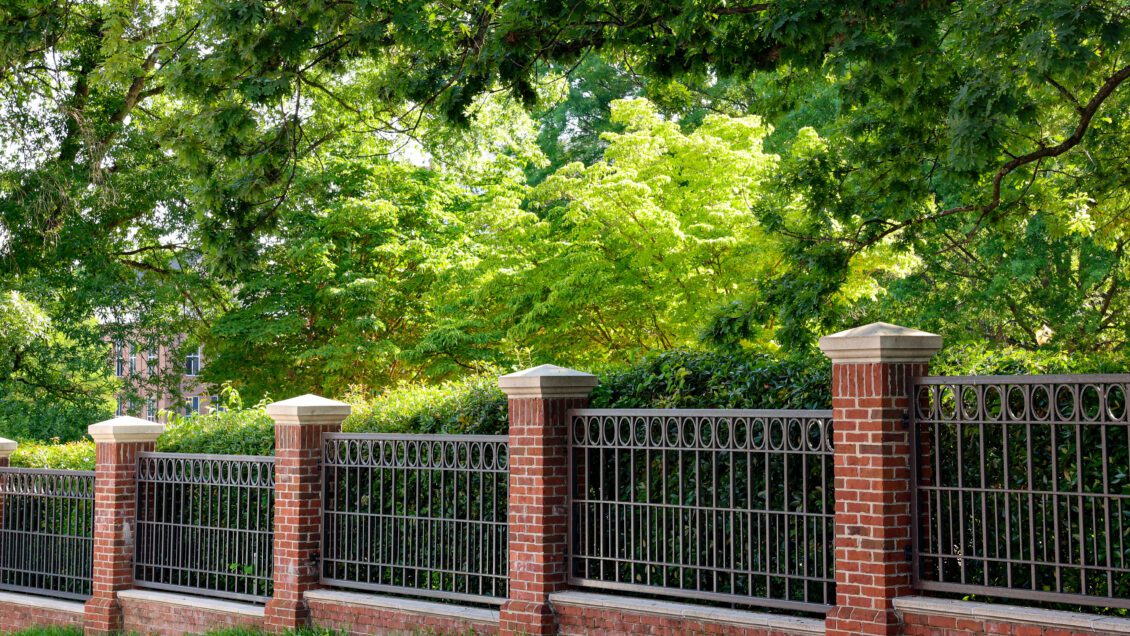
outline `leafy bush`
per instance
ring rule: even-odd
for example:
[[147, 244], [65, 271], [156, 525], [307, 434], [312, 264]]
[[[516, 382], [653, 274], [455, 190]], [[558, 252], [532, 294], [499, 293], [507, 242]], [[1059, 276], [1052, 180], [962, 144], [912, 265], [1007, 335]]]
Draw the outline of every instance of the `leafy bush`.
[[[244, 455], [271, 455], [274, 451], [274, 430], [272, 421], [265, 413], [266, 400], [246, 409], [237, 391], [225, 386], [221, 393], [222, 409], [185, 417], [172, 412], [161, 412], [166, 421], [166, 430], [158, 439], [156, 445], [158, 451], [169, 452]], [[49, 443], [22, 442], [11, 458], [11, 465], [22, 467], [85, 470], [93, 469], [95, 457], [94, 443], [88, 439], [61, 444], [57, 437]]]
[[12, 466], [34, 468], [44, 468], [78, 470], [93, 470], [95, 462], [95, 450], [94, 443], [89, 440], [84, 440], [62, 443], [56, 438], [50, 443], [21, 443], [17, 449], [12, 455], [10, 461]]
[[48, 440], [55, 438], [65, 441], [79, 440], [85, 436], [87, 426], [112, 416], [112, 402], [103, 403], [91, 400], [78, 404], [52, 402], [49, 398], [41, 396], [34, 399], [18, 396], [0, 386], [0, 437], [21, 440]]
[[[594, 408], [828, 408], [830, 404], [830, 362], [818, 352], [805, 356], [780, 357], [754, 352], [726, 353], [700, 350], [678, 349], [645, 356], [633, 365], [599, 372], [601, 381], [591, 397]], [[497, 373], [433, 386], [407, 386], [373, 396], [351, 393], [343, 398], [355, 408], [343, 426], [346, 431], [369, 432], [473, 434], [501, 434], [507, 430], [506, 398], [497, 385]], [[156, 444], [159, 451], [174, 452], [255, 455], [274, 454], [274, 422], [265, 413], [266, 400], [245, 408], [237, 391], [227, 386], [221, 392], [224, 409], [186, 417], [166, 412], [167, 428]], [[1085, 355], [995, 347], [985, 343], [963, 343], [945, 347], [934, 360], [930, 371], [937, 375], [1093, 373], [1126, 371], [1130, 363], [1125, 354]], [[23, 444], [13, 456], [12, 465], [80, 469], [93, 467], [94, 449], [89, 440], [69, 443]]]
[[496, 376], [492, 374], [434, 386], [414, 386], [399, 388], [374, 397], [352, 394], [346, 395], [345, 400], [353, 405], [353, 414], [344, 422], [343, 430], [355, 432], [431, 433], [472, 434], [501, 434], [507, 430], [506, 397], [498, 387]]
[[1130, 370], [1130, 359], [1123, 353], [1088, 354], [1079, 352], [1028, 350], [1015, 347], [998, 347], [985, 342], [967, 342], [944, 346], [931, 362], [930, 371], [932, 375], [1026, 375], [1104, 373], [1124, 373]]
[[726, 353], [680, 349], [649, 355], [632, 366], [602, 374], [601, 382], [593, 394], [591, 403], [596, 408], [830, 408], [830, 362], [822, 356], [779, 358], [761, 353]]
[[253, 406], [245, 408], [238, 392], [230, 386], [224, 386], [220, 393], [222, 408], [206, 413], [199, 413], [187, 416], [165, 411], [161, 414], [166, 422], [166, 430], [157, 441], [157, 450], [164, 452], [197, 453], [243, 455], [272, 455], [274, 451], [274, 426], [265, 409], [268, 402], [265, 398]]

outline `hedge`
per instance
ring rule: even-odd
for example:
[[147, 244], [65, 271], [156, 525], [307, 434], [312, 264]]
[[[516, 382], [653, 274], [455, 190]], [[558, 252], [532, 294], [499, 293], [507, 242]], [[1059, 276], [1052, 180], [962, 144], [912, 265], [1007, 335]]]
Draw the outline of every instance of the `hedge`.
[[[730, 353], [685, 349], [677, 349], [646, 356], [633, 365], [599, 372], [600, 382], [590, 401], [595, 408], [830, 408], [830, 362], [818, 352], [788, 357], [750, 352]], [[344, 397], [355, 409], [344, 425], [345, 431], [465, 434], [500, 434], [507, 430], [506, 398], [497, 385], [497, 373], [439, 385], [402, 387], [377, 395], [350, 394]], [[234, 389], [223, 388], [224, 411], [186, 417], [168, 413], [169, 428], [157, 443], [158, 450], [172, 452], [257, 455], [273, 454], [274, 435], [272, 422], [265, 412], [265, 402], [245, 408]], [[1091, 373], [1124, 371], [1130, 367], [1125, 354], [1082, 355], [1060, 352], [1032, 352], [980, 343], [949, 345], [932, 362], [932, 372], [938, 375]], [[93, 446], [89, 441], [64, 444], [25, 444], [13, 456], [13, 465], [42, 467], [87, 468], [93, 466]]]

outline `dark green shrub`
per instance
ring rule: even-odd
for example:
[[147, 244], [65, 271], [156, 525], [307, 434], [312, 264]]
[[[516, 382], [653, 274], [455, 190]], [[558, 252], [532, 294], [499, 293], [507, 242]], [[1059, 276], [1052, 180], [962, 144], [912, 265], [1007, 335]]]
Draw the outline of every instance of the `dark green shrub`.
[[369, 397], [353, 394], [345, 397], [353, 406], [353, 413], [342, 427], [347, 431], [358, 432], [482, 434], [498, 434], [507, 431], [506, 397], [498, 387], [496, 374], [492, 374], [434, 386], [414, 386], [395, 389], [380, 395]]
[[1034, 375], [1057, 374], [1124, 373], [1130, 371], [1130, 360], [1125, 353], [1090, 353], [1040, 350], [1032, 351], [1014, 347], [1001, 347], [982, 342], [967, 342], [944, 346], [931, 362], [930, 371], [932, 375]]
[[0, 437], [18, 440], [49, 440], [55, 438], [65, 441], [79, 440], [85, 436], [87, 427], [91, 424], [112, 417], [113, 402], [103, 403], [91, 400], [76, 404], [49, 401], [45, 398], [30, 399], [0, 390]]
[[253, 406], [245, 408], [238, 392], [229, 386], [224, 386], [220, 395], [223, 408], [205, 413], [198, 413], [187, 417], [170, 412], [161, 412], [167, 423], [166, 430], [157, 441], [157, 450], [163, 452], [245, 455], [272, 455], [274, 451], [274, 429], [273, 422], [265, 411], [267, 400], [263, 400]]
[[15, 467], [62, 469], [73, 470], [93, 470], [95, 465], [95, 447], [93, 442], [88, 439], [65, 443], [61, 443], [56, 439], [49, 443], [22, 442], [10, 458], [11, 465]]
[[830, 408], [830, 362], [822, 356], [779, 358], [760, 353], [731, 353], [678, 349], [647, 356], [632, 366], [602, 374], [601, 383], [593, 393], [592, 404], [595, 408]]

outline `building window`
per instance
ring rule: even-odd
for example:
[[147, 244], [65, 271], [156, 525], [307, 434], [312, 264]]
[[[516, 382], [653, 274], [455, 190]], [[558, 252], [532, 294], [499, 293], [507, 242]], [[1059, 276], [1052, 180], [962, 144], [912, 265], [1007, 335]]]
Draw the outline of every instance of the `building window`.
[[199, 347], [196, 351], [186, 356], [185, 367], [185, 376], [194, 377], [199, 374], [201, 363], [201, 351]]
[[151, 376], [158, 366], [158, 352], [156, 346], [151, 344], [146, 351], [146, 376]]
[[190, 416], [200, 412], [201, 400], [200, 396], [194, 396], [185, 401], [185, 416]]
[[152, 397], [148, 397], [146, 401], [146, 418], [150, 420], [155, 421], [157, 417], [157, 404], [156, 399]]
[[137, 358], [136, 353], [135, 346], [131, 344], [128, 348], [128, 363], [129, 373], [132, 377], [136, 372], [136, 360]]
[[118, 398], [117, 401], [116, 416], [121, 416], [125, 415], [125, 406], [123, 398]]
[[211, 412], [222, 412], [224, 409], [222, 405], [219, 400], [219, 395], [211, 395], [209, 398], [209, 403]]
[[123, 357], [124, 352], [122, 346], [118, 345], [114, 346], [115, 358], [115, 373], [117, 377], [123, 377], [125, 374], [125, 361]]

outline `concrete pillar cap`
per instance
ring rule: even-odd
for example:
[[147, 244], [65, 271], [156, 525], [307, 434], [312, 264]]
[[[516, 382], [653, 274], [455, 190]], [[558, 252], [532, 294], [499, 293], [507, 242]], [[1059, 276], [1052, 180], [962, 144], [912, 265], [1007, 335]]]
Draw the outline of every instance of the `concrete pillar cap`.
[[876, 322], [820, 338], [819, 347], [833, 362], [848, 363], [903, 362], [927, 362], [942, 347], [942, 337], [931, 333], [881, 322]]
[[300, 423], [307, 419], [323, 421], [327, 419], [338, 418], [343, 419], [351, 414], [352, 408], [349, 404], [311, 394], [306, 394], [267, 405], [266, 410], [267, 414], [274, 419], [296, 420]]
[[590, 374], [549, 364], [539, 366], [499, 377], [499, 386], [509, 398], [564, 398], [587, 397], [598, 383], [597, 377]]
[[166, 426], [162, 423], [149, 421], [129, 416], [124, 416], [90, 425], [87, 430], [96, 443], [154, 442], [164, 431]]
[[4, 438], [0, 438], [0, 458], [8, 458], [18, 447], [18, 442]]

